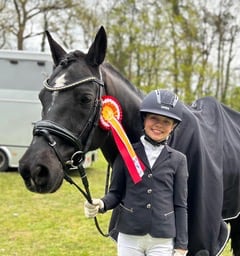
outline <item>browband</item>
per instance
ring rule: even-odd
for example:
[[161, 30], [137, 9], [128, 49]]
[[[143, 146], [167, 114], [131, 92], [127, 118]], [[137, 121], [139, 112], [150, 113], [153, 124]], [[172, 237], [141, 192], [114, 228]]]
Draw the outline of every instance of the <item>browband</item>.
[[104, 86], [104, 82], [101, 80], [95, 77], [90, 77], [83, 79], [73, 83], [64, 85], [65, 86], [57, 87], [53, 87], [48, 84], [48, 79], [44, 80], [43, 85], [47, 90], [53, 91], [57, 91], [64, 90], [69, 88], [74, 87], [87, 82], [95, 82], [101, 86]]

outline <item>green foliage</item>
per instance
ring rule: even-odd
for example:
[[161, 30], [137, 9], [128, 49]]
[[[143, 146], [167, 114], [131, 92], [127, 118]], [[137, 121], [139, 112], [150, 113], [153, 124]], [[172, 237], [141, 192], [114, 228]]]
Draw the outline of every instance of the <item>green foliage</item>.
[[10, 48], [14, 45], [21, 49], [25, 49], [32, 44], [26, 44], [31, 40], [35, 42], [40, 41], [39, 49], [45, 51], [47, 43], [43, 31], [47, 29], [55, 34], [57, 41], [67, 49], [79, 49], [85, 51], [90, 45], [98, 29], [102, 24], [106, 29], [108, 39], [107, 60], [112, 64], [137, 87], [147, 92], [153, 89], [164, 87], [176, 91], [184, 102], [189, 103], [197, 98], [208, 95], [214, 96], [220, 101], [231, 106], [236, 104], [230, 100], [234, 97], [234, 88], [239, 82], [239, 76], [233, 76], [237, 68], [238, 46], [240, 31], [238, 12], [240, 8], [236, 1], [229, 0], [208, 4], [209, 1], [195, 0], [147, 0], [124, 0], [118, 1], [112, 0], [104, 1], [96, 0], [90, 3], [86, 0], [42, 1], [25, 0], [23, 5], [20, 0], [13, 1], [4, 1], [0, 9], [2, 16], [0, 23], [0, 48]]
[[[141, 89], [147, 92], [153, 89], [164, 87], [175, 91], [185, 103], [190, 103], [197, 98], [209, 95], [214, 96], [222, 102], [227, 103], [226, 96], [232, 93], [231, 87], [237, 82], [231, 79], [233, 71], [232, 61], [236, 50], [234, 43], [240, 30], [238, 25], [233, 23], [232, 2], [228, 0], [224, 5], [218, 4], [219, 9], [212, 9], [200, 1], [180, 1], [176, 0], [164, 1], [123, 0], [116, 3], [113, 8], [109, 11], [107, 27], [108, 37], [110, 38], [108, 50], [108, 60], [112, 63], [134, 84]], [[224, 12], [230, 15], [231, 19], [226, 19]]]
[[240, 87], [238, 86], [234, 86], [232, 89], [232, 91], [227, 98], [225, 103], [232, 108], [238, 111], [240, 111]]

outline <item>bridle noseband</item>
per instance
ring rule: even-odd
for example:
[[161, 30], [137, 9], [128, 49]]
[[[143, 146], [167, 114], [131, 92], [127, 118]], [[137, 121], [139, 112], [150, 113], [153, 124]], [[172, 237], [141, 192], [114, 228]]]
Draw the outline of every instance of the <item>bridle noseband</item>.
[[[100, 73], [100, 79], [93, 77], [89, 77], [70, 84], [59, 87], [53, 87], [49, 85], [48, 80], [45, 80], [43, 84], [46, 89], [50, 91], [56, 91], [65, 90], [70, 88], [75, 87], [88, 82], [93, 82], [93, 84], [97, 85], [97, 93], [92, 110], [83, 129], [78, 137], [74, 135], [71, 131], [50, 120], [41, 120], [35, 123], [33, 130], [33, 136], [42, 136], [47, 141], [49, 145], [54, 151], [58, 159], [62, 165], [64, 173], [64, 179], [71, 184], [73, 184], [83, 195], [89, 203], [92, 203], [92, 198], [90, 193], [88, 181], [85, 170], [83, 166], [83, 163], [85, 159], [85, 155], [88, 151], [91, 144], [95, 129], [98, 125], [98, 121], [100, 117], [101, 107], [102, 88], [104, 87], [104, 81], [103, 83], [101, 72]], [[70, 143], [74, 146], [75, 150], [70, 160], [65, 162], [62, 156], [57, 148], [57, 144], [52, 135], [56, 136]], [[80, 188], [71, 178], [67, 173], [70, 168], [78, 169], [85, 191]], [[98, 231], [104, 236], [108, 238], [109, 234], [104, 234], [100, 228], [95, 216], [94, 220]], [[82, 137], [85, 133], [87, 138], [84, 144], [82, 142]]]

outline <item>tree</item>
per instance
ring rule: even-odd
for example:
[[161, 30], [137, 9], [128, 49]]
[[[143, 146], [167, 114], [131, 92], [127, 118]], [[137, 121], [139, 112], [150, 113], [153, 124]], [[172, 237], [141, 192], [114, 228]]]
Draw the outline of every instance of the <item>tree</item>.
[[[0, 47], [27, 49], [29, 39], [41, 35], [41, 41], [39, 45], [42, 51], [46, 51], [46, 41], [44, 31], [49, 30], [54, 36], [66, 49], [87, 49], [100, 25], [104, 25], [108, 35], [108, 46], [107, 59], [115, 66], [134, 84], [141, 89], [147, 92], [156, 88], [166, 88], [176, 91], [185, 102], [190, 103], [195, 99], [207, 95], [211, 95], [223, 102], [231, 105], [236, 99], [232, 94], [236, 92], [235, 88], [240, 78], [233, 75], [236, 68], [237, 45], [239, 34], [239, 7], [236, 1], [230, 0], [161, 0], [157, 1], [153, 0], [109, 0], [105, 1], [93, 0], [90, 5], [87, 0], [45, 0], [1, 0], [0, 8], [1, 14], [0, 26], [1, 30]], [[13, 42], [16, 42], [16, 47], [13, 47]], [[12, 9], [16, 10], [15, 14]]]
[[[62, 1], [58, 0], [49, 0], [45, 1], [39, 0], [14, 0], [10, 1], [5, 1], [2, 10], [2, 16], [3, 18], [0, 24], [0, 26], [4, 26], [4, 30], [7, 36], [12, 40], [16, 40], [16, 47], [19, 51], [24, 49], [24, 43], [27, 39], [41, 35], [44, 37], [44, 30], [49, 29], [55, 31], [57, 31], [56, 27], [64, 27], [63, 24], [68, 27], [69, 23], [73, 26], [74, 22], [66, 22], [66, 20], [70, 20], [72, 14], [69, 14], [69, 10], [73, 10], [80, 5], [76, 2], [78, 1], [66, 0]], [[44, 44], [42, 40], [42, 50], [44, 50]], [[12, 11], [14, 8], [15, 12]]]
[[217, 36], [217, 62], [218, 74], [216, 84], [216, 88], [215, 97], [222, 101], [222, 102], [226, 102], [227, 91], [230, 86], [230, 72], [231, 66], [234, 56], [233, 48], [236, 37], [239, 32], [239, 26], [235, 22], [235, 17], [232, 12], [232, 9], [234, 6], [232, 1], [221, 1], [220, 4], [219, 10], [217, 14], [213, 16], [214, 20], [215, 28], [216, 28], [215, 32]]

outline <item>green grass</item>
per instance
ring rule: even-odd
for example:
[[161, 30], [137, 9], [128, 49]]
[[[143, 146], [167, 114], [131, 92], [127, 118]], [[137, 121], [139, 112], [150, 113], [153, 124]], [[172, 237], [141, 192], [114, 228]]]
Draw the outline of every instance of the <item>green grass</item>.
[[[21, 177], [17, 172], [7, 172], [5, 173], [0, 173], [0, 201], [1, 205], [0, 224], [0, 255], [3, 256], [56, 256], [67, 255], [90, 256], [98, 256], [116, 255], [116, 244], [109, 238], [105, 238], [100, 235], [96, 229], [93, 220], [85, 218], [83, 210], [83, 204], [85, 200], [75, 187], [65, 182], [59, 190], [52, 194], [37, 194], [29, 192], [25, 187]], [[101, 156], [99, 159], [92, 167], [87, 170], [91, 191], [93, 197], [101, 197], [104, 193], [104, 188], [106, 168], [106, 164]], [[107, 231], [110, 213], [98, 216], [99, 224], [106, 233]], [[73, 173], [72, 178], [82, 187], [81, 181], [77, 174]]]
[[[112, 256], [116, 255], [116, 244], [109, 238], [105, 238], [100, 235], [96, 229], [93, 220], [84, 218], [83, 205], [84, 199], [74, 186], [64, 182], [61, 188], [56, 193], [42, 195], [29, 192], [26, 188], [19, 174], [16, 171], [12, 172], [0, 173], [0, 202], [1, 206], [0, 223], [0, 256], [61, 256], [65, 255], [74, 256]], [[106, 169], [106, 163], [100, 153], [99, 159], [92, 167], [87, 170], [90, 185], [90, 189], [93, 197], [100, 197], [104, 194], [104, 190]], [[99, 215], [98, 219], [102, 229], [107, 233], [108, 223], [110, 216], [110, 212], [103, 215]], [[77, 174], [72, 173], [72, 178], [82, 187], [81, 182]], [[231, 256], [231, 254], [228, 246], [223, 253], [224, 256]]]

